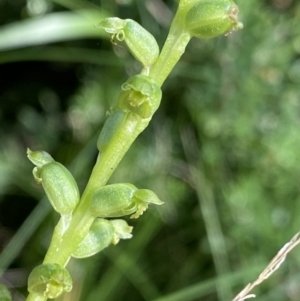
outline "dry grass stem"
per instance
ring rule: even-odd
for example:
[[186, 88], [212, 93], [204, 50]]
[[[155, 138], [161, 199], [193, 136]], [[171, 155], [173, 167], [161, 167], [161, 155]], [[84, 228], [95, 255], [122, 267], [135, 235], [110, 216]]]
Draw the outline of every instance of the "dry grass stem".
[[242, 301], [248, 299], [257, 297], [253, 294], [249, 294], [252, 289], [256, 286], [261, 283], [272, 275], [281, 265], [284, 261], [288, 253], [296, 246], [300, 243], [300, 232], [298, 232], [290, 241], [283, 246], [277, 254], [271, 261], [261, 274], [259, 276], [253, 283], [249, 283], [232, 301]]

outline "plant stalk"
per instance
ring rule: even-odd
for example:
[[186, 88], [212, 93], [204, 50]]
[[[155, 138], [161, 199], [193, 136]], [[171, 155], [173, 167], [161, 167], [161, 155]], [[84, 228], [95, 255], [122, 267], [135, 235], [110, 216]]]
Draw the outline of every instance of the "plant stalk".
[[[136, 121], [129, 119], [123, 124], [123, 128], [116, 131], [110, 142], [103, 152], [99, 154], [98, 159], [95, 165], [85, 190], [78, 205], [74, 210], [71, 222], [65, 233], [60, 233], [61, 229], [60, 221], [56, 227], [53, 235], [52, 240], [43, 263], [57, 263], [65, 267], [74, 249], [84, 238], [87, 234], [94, 218], [89, 211], [89, 205], [91, 196], [94, 191], [100, 187], [105, 185], [123, 157], [137, 137], [148, 125], [152, 116], [150, 118]], [[149, 77], [155, 81], [160, 86], [161, 86], [185, 50], [186, 46], [192, 37], [184, 30], [183, 21], [184, 16], [178, 11], [172, 23], [168, 37], [159, 57], [153, 66], [150, 71]], [[47, 298], [30, 293], [25, 301], [45, 301]]]

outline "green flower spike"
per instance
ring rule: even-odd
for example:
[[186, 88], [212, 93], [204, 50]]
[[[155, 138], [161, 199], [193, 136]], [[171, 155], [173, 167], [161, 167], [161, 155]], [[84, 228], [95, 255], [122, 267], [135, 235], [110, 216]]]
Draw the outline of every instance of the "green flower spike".
[[115, 17], [111, 17], [103, 20], [99, 23], [99, 27], [103, 28], [107, 33], [111, 34], [111, 38], [112, 42], [116, 41], [124, 41], [127, 45], [130, 51], [135, 58], [142, 63], [143, 66], [148, 70], [150, 66], [154, 64], [158, 57], [159, 53], [159, 48], [155, 39], [149, 32], [136, 22], [134, 20], [128, 19], [123, 20], [119, 18]]
[[133, 228], [129, 226], [124, 220], [114, 220], [96, 219], [92, 225], [87, 236], [85, 238], [76, 248], [72, 255], [73, 257], [78, 258], [82, 258], [89, 257], [99, 252], [111, 244], [117, 244], [120, 239], [130, 239], [132, 236], [131, 232]]
[[27, 153], [28, 157], [31, 162], [37, 166], [33, 170], [33, 174], [35, 179], [37, 183], [41, 183], [48, 198], [55, 211], [61, 214], [64, 219], [64, 229], [70, 221], [72, 212], [75, 208], [80, 198], [79, 191], [77, 184], [71, 173], [60, 163], [55, 161], [47, 152], [43, 151], [32, 151], [28, 148]]
[[3, 301], [12, 301], [12, 297], [11, 294], [7, 288], [2, 284], [0, 284], [0, 300]]
[[188, 11], [186, 15], [186, 29], [192, 36], [205, 39], [209, 39], [223, 34], [227, 35], [236, 30], [243, 28], [243, 24], [239, 22], [237, 17], [239, 12], [238, 8], [232, 0], [200, 0], [196, 1]]
[[131, 215], [131, 218], [137, 218], [148, 208], [148, 204], [152, 203], [158, 205], [164, 204], [158, 198], [152, 191], [144, 189], [137, 189], [134, 185], [130, 184], [112, 184], [99, 188], [94, 194], [91, 199], [90, 211], [93, 216], [98, 217], [118, 217], [127, 215]]
[[29, 276], [28, 281], [28, 292], [33, 293], [43, 296], [47, 298], [52, 299], [56, 298], [65, 292], [70, 292], [72, 288], [72, 279], [67, 269], [57, 264], [52, 264], [43, 264], [35, 267]]

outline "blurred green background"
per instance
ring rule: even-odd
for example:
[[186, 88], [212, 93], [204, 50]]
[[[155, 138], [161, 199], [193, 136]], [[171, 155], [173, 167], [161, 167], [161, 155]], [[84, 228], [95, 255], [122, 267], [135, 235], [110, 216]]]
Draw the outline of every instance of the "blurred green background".
[[[295, 0], [239, 0], [240, 16], [244, 29], [229, 36], [206, 41], [193, 39], [179, 63], [163, 86], [163, 101], [151, 124], [137, 140], [123, 160], [110, 182], [130, 182], [139, 187], [152, 189], [166, 203], [158, 208], [152, 207], [136, 221], [128, 220], [134, 226], [133, 239], [118, 244], [91, 258], [70, 261], [69, 267], [75, 283], [73, 291], [61, 297], [59, 301], [114, 301], [119, 300], [175, 301], [210, 300], [229, 301], [248, 283], [254, 279], [283, 245], [299, 230], [300, 198], [300, 86], [300, 2]], [[43, 149], [71, 169], [82, 190], [86, 183], [97, 155], [95, 142], [105, 119], [105, 112], [116, 103], [121, 84], [130, 76], [139, 72], [140, 68], [123, 45], [114, 46], [95, 25], [105, 16], [116, 16], [135, 19], [154, 35], [161, 47], [177, 5], [175, 1], [149, 0], [144, 1], [118, 0], [0, 0], [0, 252], [1, 282], [9, 286], [16, 301], [25, 300], [27, 276], [34, 266], [40, 264], [47, 249], [58, 215], [53, 212], [43, 194], [42, 188], [35, 183], [31, 173], [33, 167], [26, 157], [26, 148]], [[300, 300], [300, 250], [295, 249], [276, 273], [254, 291], [258, 296], [256, 300]]]

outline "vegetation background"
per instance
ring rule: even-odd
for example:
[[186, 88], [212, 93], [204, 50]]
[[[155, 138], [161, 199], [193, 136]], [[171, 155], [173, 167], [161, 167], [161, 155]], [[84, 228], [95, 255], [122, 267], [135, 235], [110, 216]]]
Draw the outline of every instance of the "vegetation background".
[[[105, 301], [127, 300], [168, 301], [216, 300], [230, 301], [246, 284], [254, 279], [283, 245], [299, 230], [300, 196], [300, 85], [300, 2], [295, 0], [239, 0], [240, 16], [244, 29], [229, 36], [206, 41], [193, 39], [182, 59], [163, 86], [163, 101], [150, 126], [137, 140], [118, 168], [110, 182], [130, 182], [141, 188], [148, 188], [156, 192], [165, 203], [158, 208], [152, 207], [136, 221], [129, 221], [134, 227], [133, 240], [124, 241], [91, 258], [70, 261], [69, 266], [74, 279], [74, 290], [58, 300]], [[1, 281], [10, 287], [16, 301], [25, 300], [27, 276], [34, 266], [40, 264], [47, 249], [53, 228], [58, 218], [44, 198], [42, 188], [35, 184], [31, 173], [33, 166], [26, 158], [26, 148], [43, 149], [70, 168], [83, 190], [96, 157], [95, 141], [104, 122], [106, 112], [116, 101], [121, 85], [129, 76], [139, 72], [140, 67], [123, 45], [112, 45], [106, 35], [94, 26], [105, 16], [115, 16], [137, 20], [152, 33], [162, 45], [177, 5], [175, 1], [150, 0], [144, 1], [118, 0], [0, 0], [0, 255]], [[266, 301], [300, 300], [300, 252], [297, 248], [289, 256], [281, 268], [267, 281], [256, 289], [257, 299]]]

